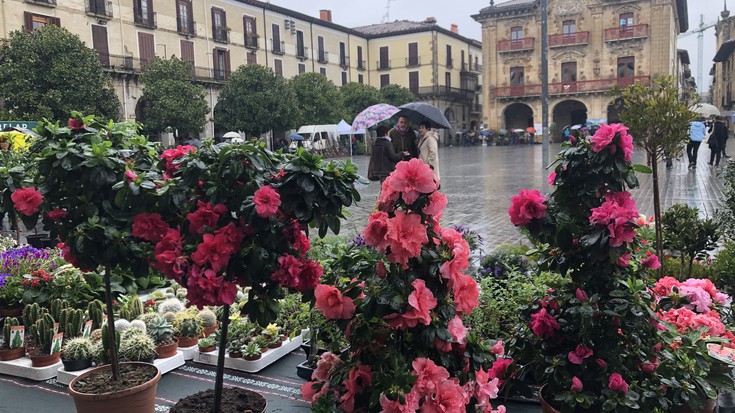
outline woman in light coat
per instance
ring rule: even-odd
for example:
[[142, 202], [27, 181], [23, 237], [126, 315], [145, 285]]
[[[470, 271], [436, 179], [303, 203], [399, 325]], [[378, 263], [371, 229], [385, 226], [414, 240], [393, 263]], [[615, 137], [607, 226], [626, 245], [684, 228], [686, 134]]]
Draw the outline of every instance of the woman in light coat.
[[436, 132], [431, 129], [429, 122], [424, 121], [419, 124], [419, 139], [418, 146], [420, 159], [431, 167], [434, 173], [437, 182], [440, 182], [440, 176], [438, 154], [438, 142], [439, 138]]

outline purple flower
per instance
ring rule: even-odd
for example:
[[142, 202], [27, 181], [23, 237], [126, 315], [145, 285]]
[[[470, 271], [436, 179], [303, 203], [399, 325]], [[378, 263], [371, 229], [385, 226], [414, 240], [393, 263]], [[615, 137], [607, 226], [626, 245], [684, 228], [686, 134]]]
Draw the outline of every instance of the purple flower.
[[4, 287], [5, 283], [6, 285], [7, 280], [10, 276], [10, 274], [6, 273], [0, 273], [0, 288]]

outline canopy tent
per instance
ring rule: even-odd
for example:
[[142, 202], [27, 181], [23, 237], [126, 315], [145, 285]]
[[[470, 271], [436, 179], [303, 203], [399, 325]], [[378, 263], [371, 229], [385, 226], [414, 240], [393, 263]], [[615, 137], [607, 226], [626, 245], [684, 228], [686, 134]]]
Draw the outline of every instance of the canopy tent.
[[[359, 134], [365, 135], [366, 132], [365, 129], [362, 129], [354, 131], [352, 130], [352, 126], [343, 119], [337, 124], [337, 131], [339, 135], [350, 135], [350, 156], [352, 156], [352, 136]], [[364, 144], [366, 145], [367, 143], [365, 140]], [[364, 141], [366, 138], [364, 135]]]

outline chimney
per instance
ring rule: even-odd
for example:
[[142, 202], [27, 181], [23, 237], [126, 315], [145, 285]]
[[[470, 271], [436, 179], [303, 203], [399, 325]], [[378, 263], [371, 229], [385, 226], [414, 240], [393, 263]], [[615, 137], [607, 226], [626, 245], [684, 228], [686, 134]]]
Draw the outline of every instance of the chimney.
[[430, 16], [426, 18], [424, 22], [426, 23], [435, 24], [437, 23], [437, 21], [436, 17], [432, 16]]
[[452, 23], [450, 27], [451, 32], [459, 34], [458, 25], [453, 23]]
[[331, 22], [332, 22], [332, 14], [331, 10], [322, 9], [321, 11], [320, 9], [320, 19], [324, 21]]

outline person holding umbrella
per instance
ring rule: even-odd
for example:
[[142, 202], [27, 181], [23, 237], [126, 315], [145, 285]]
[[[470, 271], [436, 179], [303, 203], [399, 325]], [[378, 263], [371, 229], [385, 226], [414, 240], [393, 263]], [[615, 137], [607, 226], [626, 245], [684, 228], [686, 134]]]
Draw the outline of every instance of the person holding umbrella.
[[403, 152], [407, 152], [410, 154], [405, 160], [412, 158], [416, 158], [419, 156], [418, 147], [416, 141], [416, 133], [410, 126], [408, 116], [400, 116], [397, 123], [388, 133], [388, 137], [390, 137], [393, 146], [394, 152], [398, 153]]
[[434, 173], [436, 182], [440, 183], [440, 177], [438, 155], [438, 142], [439, 138], [436, 132], [432, 130], [429, 121], [422, 121], [419, 125], [419, 140], [418, 144], [419, 154], [419, 159], [430, 166]]
[[382, 184], [389, 175], [395, 170], [396, 164], [405, 157], [410, 157], [410, 153], [406, 151], [398, 152], [394, 151], [387, 126], [380, 125], [377, 129], [377, 138], [374, 144], [368, 167], [368, 179], [372, 181], [378, 181]]

